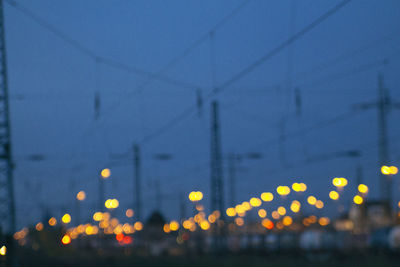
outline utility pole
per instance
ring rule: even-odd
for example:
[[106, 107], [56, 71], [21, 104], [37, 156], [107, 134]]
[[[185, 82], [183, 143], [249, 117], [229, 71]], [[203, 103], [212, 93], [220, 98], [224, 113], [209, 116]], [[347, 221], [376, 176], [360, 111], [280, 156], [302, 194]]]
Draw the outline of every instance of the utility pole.
[[16, 230], [15, 200], [14, 196], [13, 173], [12, 148], [11, 141], [9, 109], [8, 86], [7, 73], [6, 50], [5, 33], [3, 7], [3, 0], [0, 0], [0, 80], [0, 229], [11, 236], [7, 243], [7, 248], [9, 252], [10, 266], [15, 266], [17, 263], [15, 256], [15, 245], [11, 235], [14, 234]]
[[[387, 132], [387, 115], [391, 109], [400, 109], [400, 103], [393, 103], [390, 98], [389, 91], [385, 88], [384, 83], [383, 75], [378, 73], [378, 98], [376, 102], [368, 103], [364, 103], [358, 106], [363, 109], [377, 108], [378, 116], [378, 133], [379, 155], [379, 168], [384, 165], [388, 165], [390, 160], [389, 154], [388, 143], [389, 142]], [[392, 183], [391, 177], [380, 174], [380, 181], [381, 199], [386, 202], [387, 202], [391, 210], [392, 193], [391, 186]]]
[[141, 203], [142, 205], [141, 198], [141, 174], [140, 163], [141, 165], [140, 156], [140, 150], [139, 145], [135, 144], [133, 147], [134, 173], [134, 202], [134, 208], [137, 220], [140, 221], [141, 217]]
[[236, 205], [236, 187], [235, 189], [236, 181], [236, 156], [234, 153], [230, 153], [228, 157], [228, 162], [229, 170], [228, 168], [229, 174], [229, 184], [230, 202], [230, 206], [233, 207]]
[[220, 134], [219, 118], [218, 109], [218, 105], [217, 101], [212, 101], [212, 114], [211, 137], [211, 207], [212, 211], [219, 210], [221, 213], [221, 217], [223, 217], [224, 211], [223, 202], [224, 196], [223, 192], [222, 161], [221, 151]]
[[[218, 108], [218, 101], [213, 101], [211, 105], [211, 148], [211, 172], [210, 170], [211, 178], [211, 210], [214, 211], [218, 210], [220, 213], [220, 219], [223, 220], [224, 218], [224, 209], [223, 204], [224, 196], [223, 181], [221, 148], [220, 137], [220, 130]], [[223, 227], [216, 223], [213, 228], [212, 244], [215, 250], [217, 251], [223, 248], [223, 239], [224, 231]]]

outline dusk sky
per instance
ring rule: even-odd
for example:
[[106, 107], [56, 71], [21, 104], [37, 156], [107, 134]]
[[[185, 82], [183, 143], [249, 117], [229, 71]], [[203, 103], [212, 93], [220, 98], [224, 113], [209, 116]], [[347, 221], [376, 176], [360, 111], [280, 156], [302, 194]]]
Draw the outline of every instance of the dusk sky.
[[[11, 116], [13, 154], [16, 167], [14, 171], [18, 227], [40, 221], [45, 210], [58, 217], [67, 211], [74, 213], [75, 194], [81, 189], [88, 193], [81, 216], [89, 218], [97, 206], [99, 171], [108, 166], [113, 175], [106, 183], [106, 196], [120, 199], [121, 213], [133, 203], [133, 180], [132, 147], [135, 142], [141, 146], [142, 156], [144, 217], [156, 208], [155, 180], [159, 181], [162, 193], [162, 211], [168, 219], [179, 218], [179, 193], [184, 194], [188, 214], [191, 209], [186, 195], [193, 190], [202, 190], [205, 196], [203, 203], [209, 209], [210, 175], [210, 100], [219, 100], [222, 147], [222, 154], [256, 152], [262, 154], [261, 160], [241, 160], [237, 165], [237, 201], [242, 202], [265, 191], [275, 191], [276, 186], [302, 182], [308, 185], [308, 192], [327, 202], [332, 177], [346, 177], [350, 181], [342, 200], [346, 204], [356, 191], [356, 166], [363, 166], [363, 183], [370, 186], [369, 199], [379, 198], [379, 183], [377, 109], [359, 110], [354, 105], [377, 101], [378, 73], [382, 73], [393, 102], [400, 102], [400, 41], [399, 28], [400, 0], [353, 0], [293, 43], [240, 78], [212, 98], [206, 99], [208, 94], [277, 47], [341, 1], [243, 0], [216, 1], [173, 0], [169, 1], [89, 0], [84, 1], [18, 0], [14, 7], [9, 0], [4, 5]], [[400, 161], [400, 141], [399, 110], [392, 110], [387, 117], [391, 164], [398, 166]], [[195, 109], [176, 124], [162, 128], [188, 108], [195, 107], [198, 89], [203, 93], [204, 105], [201, 117]], [[340, 157], [323, 160], [322, 156], [350, 150], [360, 150], [361, 158]], [[229, 204], [227, 163], [224, 159], [225, 208]], [[400, 200], [399, 177], [394, 177], [393, 195], [396, 202]], [[95, 121], [95, 92], [100, 95], [100, 117]], [[301, 94], [301, 114], [296, 113], [295, 87]], [[160, 153], [172, 154], [171, 161], [158, 161], [153, 156]], [[163, 72], [156, 78], [134, 72], [132, 68], [155, 74]], [[111, 60], [129, 67], [131, 72], [116, 68]], [[45, 155], [42, 161], [29, 160], [30, 155]], [[282, 146], [279, 141], [282, 131], [287, 135]], [[169, 64], [178, 56], [179, 62]], [[321, 160], [309, 162], [310, 157]], [[183, 56], [186, 48], [193, 48]]]

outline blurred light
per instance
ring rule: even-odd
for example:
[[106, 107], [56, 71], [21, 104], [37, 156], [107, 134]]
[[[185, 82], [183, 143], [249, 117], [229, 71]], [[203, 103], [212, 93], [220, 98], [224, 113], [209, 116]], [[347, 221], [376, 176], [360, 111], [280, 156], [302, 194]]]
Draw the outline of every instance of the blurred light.
[[285, 216], [282, 221], [283, 225], [288, 226], [289, 226], [293, 223], [293, 219], [289, 216]]
[[127, 209], [125, 213], [126, 217], [130, 218], [134, 216], [134, 211], [131, 209]]
[[358, 191], [361, 193], [365, 194], [367, 193], [369, 189], [367, 185], [363, 184], [359, 184], [358, 187]]
[[312, 223], [316, 223], [317, 219], [318, 218], [314, 215], [310, 215], [312, 216], [309, 216], [309, 222]]
[[169, 225], [170, 230], [173, 231], [177, 231], [179, 228], [179, 223], [176, 221], [171, 221]]
[[395, 175], [398, 173], [398, 168], [395, 166], [391, 166], [389, 167], [390, 171], [390, 174]]
[[236, 213], [244, 213], [246, 211], [244, 207], [241, 205], [239, 204], [235, 206], [235, 209]]
[[7, 252], [7, 250], [6, 246], [3, 245], [0, 249], [0, 254], [1, 256], [5, 256]]
[[87, 235], [92, 235], [94, 231], [94, 230], [93, 226], [90, 225], [86, 227], [85, 232]]
[[200, 191], [193, 191], [189, 193], [189, 200], [193, 202], [199, 201], [202, 200], [203, 196], [203, 193]]
[[265, 220], [262, 220], [262, 224], [265, 228], [269, 230], [273, 229], [274, 225], [274, 224], [271, 220], [267, 219], [263, 219]]
[[276, 220], [279, 219], [280, 215], [279, 215], [278, 211], [273, 211], [271, 214], [272, 218]]
[[267, 213], [265, 209], [260, 209], [258, 212], [259, 217], [261, 218], [265, 218], [267, 215]]
[[101, 177], [104, 179], [109, 178], [111, 174], [111, 173], [110, 169], [106, 168], [102, 170], [101, 173]]
[[141, 231], [143, 228], [143, 224], [139, 221], [138, 221], [134, 223], [134, 229], [137, 231]]
[[342, 177], [343, 178], [336, 178], [338, 177], [334, 178], [332, 181], [332, 184], [337, 187], [343, 187], [347, 186], [348, 183], [347, 179]]
[[71, 239], [69, 235], [64, 235], [62, 238], [61, 243], [62, 241], [62, 244], [66, 245], [71, 243]]
[[118, 207], [119, 205], [119, 201], [116, 199], [107, 199], [105, 203], [105, 207], [109, 209], [114, 209]]
[[244, 201], [246, 202], [244, 202], [241, 204], [245, 211], [251, 210], [252, 208], [250, 204], [251, 203]]
[[235, 208], [230, 207], [230, 209], [229, 207], [226, 211], [226, 214], [230, 217], [234, 217], [236, 215], [236, 211]]
[[101, 221], [103, 218], [103, 213], [101, 212], [95, 212], [93, 216], [93, 220], [96, 221]]
[[285, 196], [289, 194], [290, 192], [290, 188], [287, 186], [278, 186], [276, 190], [279, 195]]
[[296, 213], [299, 212], [301, 205], [299, 201], [295, 200], [291, 203], [291, 204], [290, 208], [292, 212]]
[[244, 222], [243, 218], [238, 217], [240, 218], [235, 218], [235, 220], [234, 220], [236, 225], [241, 226], [245, 225], [244, 224]]
[[283, 206], [279, 206], [277, 210], [278, 214], [282, 216], [286, 214], [286, 210]]
[[53, 217], [51, 217], [48, 222], [50, 226], [55, 226], [57, 224], [57, 220]]
[[214, 214], [210, 214], [208, 217], [208, 221], [211, 223], [214, 223], [216, 220], [216, 216]]
[[353, 201], [353, 202], [358, 205], [362, 204], [364, 200], [363, 199], [361, 196], [358, 195], [354, 196]]
[[258, 198], [253, 197], [253, 198], [250, 199], [250, 205], [254, 207], [259, 207], [262, 203], [260, 199]]
[[67, 213], [63, 215], [61, 219], [63, 223], [67, 224], [71, 222], [71, 218], [70, 214]]
[[39, 222], [40, 223], [37, 223], [35, 227], [37, 231], [42, 231], [44, 227], [43, 223]]
[[282, 222], [277, 222], [276, 224], [276, 228], [280, 230], [281, 229], [283, 229], [284, 225], [283, 226]]
[[300, 183], [293, 183], [292, 186], [293, 191], [298, 192], [302, 191], [301, 190], [301, 187]]
[[120, 242], [122, 242], [124, 237], [124, 234], [120, 233], [118, 235], [117, 233], [115, 239]]
[[307, 185], [304, 183], [300, 183], [300, 190], [301, 192], [305, 192], [307, 189]]
[[168, 223], [166, 223], [165, 225], [164, 223], [163, 230], [165, 233], [170, 233], [170, 231], [171, 231]]
[[310, 196], [307, 198], [307, 202], [311, 205], [315, 205], [317, 201], [317, 200], [314, 196]]
[[325, 206], [324, 205], [323, 201], [319, 200], [317, 200], [315, 204], [316, 208], [321, 209]]
[[320, 217], [318, 221], [321, 226], [325, 226], [329, 224], [330, 223], [330, 219], [326, 217]]
[[202, 222], [201, 220], [200, 227], [202, 230], [208, 230], [210, 227], [210, 225], [208, 221], [204, 220]]
[[266, 202], [268, 202], [272, 201], [274, 197], [272, 193], [270, 192], [265, 192], [261, 194], [261, 199]]
[[76, 196], [77, 200], [81, 201], [85, 200], [86, 196], [85, 192], [83, 191], [79, 191]]
[[330, 191], [329, 193], [329, 197], [333, 200], [337, 200], [339, 197], [339, 196], [338, 192], [334, 191]]
[[400, 200], [398, 203], [398, 207], [400, 208]]
[[388, 166], [382, 166], [381, 169], [381, 173], [385, 175], [390, 175], [391, 173], [390, 167]]

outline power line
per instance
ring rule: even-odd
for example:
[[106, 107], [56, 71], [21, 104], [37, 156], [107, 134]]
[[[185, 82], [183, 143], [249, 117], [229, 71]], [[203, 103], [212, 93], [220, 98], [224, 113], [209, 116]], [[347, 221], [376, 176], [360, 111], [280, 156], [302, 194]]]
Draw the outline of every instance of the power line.
[[[204, 100], [209, 100], [215, 95], [225, 90], [232, 84], [239, 80], [251, 72], [256, 68], [266, 61], [270, 59], [274, 56], [278, 54], [289, 45], [293, 43], [334, 14], [349, 3], [352, 0], [344, 0], [326, 12], [311, 23], [298, 32], [281, 43], [262, 57], [241, 71], [219, 86], [214, 89], [210, 94], [208, 94]], [[195, 106], [191, 106], [178, 115], [161, 127], [143, 138], [141, 143], [148, 142], [166, 131], [173, 126], [178, 123], [189, 115], [191, 115], [196, 108]]]

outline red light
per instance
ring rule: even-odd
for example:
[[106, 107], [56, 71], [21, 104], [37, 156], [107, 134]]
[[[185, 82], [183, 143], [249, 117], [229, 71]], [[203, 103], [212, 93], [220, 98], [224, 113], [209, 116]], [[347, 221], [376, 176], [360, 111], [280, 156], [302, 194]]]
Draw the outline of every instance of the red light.
[[132, 242], [132, 238], [129, 236], [125, 236], [123, 239], [123, 243], [126, 244], [131, 244]]
[[116, 240], [120, 242], [123, 241], [124, 237], [125, 236], [121, 233], [122, 234], [117, 234], [116, 236]]
[[274, 223], [272, 221], [268, 221], [265, 226], [266, 228], [270, 230], [274, 228]]

